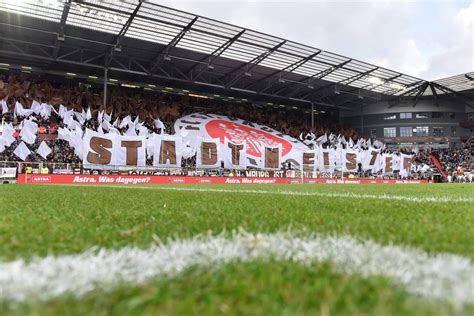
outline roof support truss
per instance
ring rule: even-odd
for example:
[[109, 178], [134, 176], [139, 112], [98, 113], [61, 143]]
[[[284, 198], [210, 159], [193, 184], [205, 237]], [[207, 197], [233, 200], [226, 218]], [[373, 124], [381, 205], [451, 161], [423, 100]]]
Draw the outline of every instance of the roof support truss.
[[[310, 60], [322, 52], [321, 50], [319, 51], [299, 60], [291, 64], [280, 70], [275, 71], [260, 79], [259, 82], [261, 82], [275, 76], [279, 76], [279, 81], [284, 79], [289, 73], [293, 72]], [[262, 92], [266, 91], [269, 89], [274, 85], [272, 84], [259, 92]], [[243, 89], [247, 89], [256, 83], [252, 83], [248, 85]]]
[[191, 28], [198, 18], [198, 16], [196, 16], [167, 44], [164, 48], [160, 50], [160, 51], [154, 59], [150, 62], [149, 73], [152, 74], [157, 70], [163, 61], [164, 57], [169, 54], [169, 50], [177, 45], [184, 36]]
[[314, 81], [322, 79], [333, 72], [343, 67], [347, 64], [352, 61], [352, 58], [334, 66], [332, 66], [313, 75], [312, 76], [297, 83], [292, 84], [286, 87], [284, 87], [276, 92], [278, 94], [284, 90], [288, 87], [290, 87], [295, 84], [300, 84], [300, 86], [292, 91], [288, 96], [288, 97], [292, 97], [298, 93], [313, 82]]
[[424, 92], [425, 92], [429, 85], [429, 82], [425, 82], [420, 88], [418, 92], [415, 97], [414, 104], [413, 102], [413, 107], [417, 107], [416, 106], [419, 101], [420, 96], [422, 96]]
[[115, 45], [118, 46], [119, 46], [121, 41], [125, 35], [131, 25], [139, 10], [143, 2], [144, 1], [139, 1], [133, 12], [130, 15], [128, 19], [120, 31], [117, 35]]
[[[465, 100], [466, 101], [474, 102], [474, 98], [451, 89], [447, 87], [434, 82], [430, 83], [436, 88], [447, 93], [451, 93], [455, 96], [459, 96]], [[472, 108], [474, 108], [474, 106], [468, 102], [466, 102], [466, 105]]]
[[114, 47], [110, 48], [110, 52], [105, 58], [105, 67], [108, 68], [113, 60], [113, 56], [116, 49], [120, 49], [120, 44], [123, 38], [128, 30], [139, 10], [143, 2], [139, 1], [133, 12], [132, 12], [124, 25], [117, 35], [114, 43]]
[[72, 0], [68, 0], [64, 3], [60, 23], [59, 21], [58, 32], [58, 36], [56, 39], [56, 46], [53, 52], [53, 58], [56, 59], [60, 48], [60, 43], [59, 37], [65, 38], [64, 37], [64, 27], [65, 27], [70, 8]]
[[375, 67], [365, 72], [361, 73], [355, 75], [339, 81], [340, 82], [332, 83], [328, 84], [317, 89], [312, 91], [301, 98], [305, 99], [309, 96], [312, 96], [318, 92], [325, 89], [329, 87], [335, 87], [339, 84], [349, 85], [354, 82], [368, 75], [372, 72], [377, 70], [380, 67]]
[[257, 56], [247, 63], [245, 63], [242, 65], [234, 69], [227, 73], [224, 77], [230, 77], [233, 73], [240, 72], [237, 76], [230, 80], [226, 83], [226, 87], [229, 88], [247, 73], [248, 73], [256, 66], [286, 43], [286, 39], [275, 46], [269, 49]]
[[[193, 66], [187, 71], [194, 80], [198, 78], [205, 71], [207, 67], [211, 66], [216, 58], [223, 54], [226, 50], [244, 34], [245, 30], [244, 28], [243, 30], [238, 33], [220, 46], [216, 49], [208, 56], [202, 59], [201, 62], [205, 62], [207, 59], [207, 63], [206, 67], [199, 63]], [[201, 67], [197, 73], [195, 74], [191, 73], [200, 65]]]

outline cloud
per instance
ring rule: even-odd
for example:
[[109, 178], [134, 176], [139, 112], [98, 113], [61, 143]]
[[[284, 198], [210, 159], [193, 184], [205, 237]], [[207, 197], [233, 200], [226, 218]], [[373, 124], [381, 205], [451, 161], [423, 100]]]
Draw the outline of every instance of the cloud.
[[253, 1], [192, 1], [174, 0], [163, 4], [183, 10], [306, 44], [329, 51], [429, 80], [445, 76], [469, 71], [473, 69], [473, 31], [474, 3], [459, 1], [436, 2], [424, 1]]
[[445, 35], [440, 41], [444, 44], [444, 49], [430, 58], [427, 70], [420, 74], [429, 79], [436, 79], [454, 75], [474, 70], [474, 2], [467, 7], [460, 9], [453, 19], [451, 24], [446, 24]]

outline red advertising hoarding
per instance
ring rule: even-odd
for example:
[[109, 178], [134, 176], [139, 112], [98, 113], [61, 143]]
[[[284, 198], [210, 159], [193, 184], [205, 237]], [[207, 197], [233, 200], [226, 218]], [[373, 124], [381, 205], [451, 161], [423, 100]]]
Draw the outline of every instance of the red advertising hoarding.
[[19, 184], [80, 184], [92, 185], [101, 184], [120, 185], [153, 184], [289, 184], [306, 183], [343, 184], [406, 184], [429, 183], [425, 180], [399, 180], [391, 179], [387, 180], [381, 179], [340, 179], [318, 178], [314, 179], [310, 178], [269, 178], [247, 177], [208, 177], [178, 176], [153, 176], [131, 175], [78, 175], [48, 174], [44, 175], [38, 174], [19, 174], [18, 181]]

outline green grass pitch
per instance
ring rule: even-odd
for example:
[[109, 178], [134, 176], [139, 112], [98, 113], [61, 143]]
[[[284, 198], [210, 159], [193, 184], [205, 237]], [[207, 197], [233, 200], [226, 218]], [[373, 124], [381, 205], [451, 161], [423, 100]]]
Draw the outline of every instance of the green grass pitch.
[[[0, 185], [0, 261], [6, 262], [18, 259], [80, 253], [95, 247], [118, 249], [127, 246], [148, 247], [157, 237], [162, 240], [188, 238], [201, 234], [231, 234], [232, 230], [243, 229], [249, 232], [271, 233], [289, 230], [300, 234], [348, 235], [386, 245], [390, 244], [418, 248], [429, 253], [448, 253], [460, 255], [474, 261], [474, 204], [460, 199], [474, 199], [473, 184], [440, 184], [404, 185], [268, 185], [132, 186], [128, 187], [98, 186], [54, 186], [40, 185], [22, 186]], [[210, 268], [193, 267], [176, 276], [159, 278], [142, 285], [124, 285], [107, 291], [96, 289], [80, 299], [69, 295], [43, 302], [33, 301], [16, 305], [0, 300], [0, 310], [2, 315], [83, 315], [87, 314], [142, 315], [236, 315], [419, 315], [474, 314], [474, 306], [457, 309], [444, 302], [424, 299], [408, 294], [403, 288], [382, 277], [363, 277], [356, 274], [347, 275], [336, 271], [330, 262], [303, 265], [291, 262], [257, 260], [243, 263], [234, 262]], [[189, 190], [170, 190], [166, 188], [184, 188]]]

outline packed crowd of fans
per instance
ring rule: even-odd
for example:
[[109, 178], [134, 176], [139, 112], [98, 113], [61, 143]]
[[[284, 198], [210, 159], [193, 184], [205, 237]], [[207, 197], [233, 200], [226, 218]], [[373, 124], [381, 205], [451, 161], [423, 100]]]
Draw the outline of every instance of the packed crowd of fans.
[[[294, 137], [311, 132], [318, 136], [332, 133], [356, 140], [361, 136], [355, 129], [340, 126], [332, 122], [327, 115], [316, 121], [312, 129], [309, 115], [302, 115], [301, 111], [239, 103], [219, 102], [207, 99], [192, 98], [188, 96], [168, 93], [148, 93], [144, 91], [138, 92], [113, 86], [108, 89], [107, 103], [103, 105], [103, 91], [94, 85], [58, 82], [47, 81], [42, 78], [20, 77], [11, 74], [0, 78], [0, 100], [5, 100], [8, 108], [7, 113], [2, 112], [2, 122], [12, 122], [17, 129], [21, 120], [13, 115], [15, 104], [18, 100], [27, 109], [31, 107], [33, 100], [50, 104], [56, 111], [51, 113], [51, 117], [46, 120], [41, 116], [33, 114], [37, 121], [39, 133], [35, 144], [31, 145], [32, 154], [26, 160], [32, 162], [45, 161], [35, 152], [41, 141], [45, 140], [52, 152], [47, 160], [62, 163], [81, 163], [79, 159], [67, 142], [56, 138], [58, 128], [63, 127], [63, 123], [57, 113], [60, 104], [77, 112], [90, 108], [92, 115], [92, 119], [86, 121], [84, 126], [95, 130], [99, 124], [96, 118], [99, 111], [104, 111], [112, 116], [112, 120], [121, 119], [129, 115], [134, 118], [138, 117], [151, 132], [159, 132], [154, 123], [155, 119], [160, 118], [164, 124], [166, 133], [174, 133], [173, 127], [175, 120], [190, 113], [201, 112], [225, 115], [232, 118], [239, 118], [259, 124], [268, 126], [283, 133]], [[456, 170], [460, 167], [466, 168], [471, 158], [471, 149], [453, 150], [447, 149], [431, 152], [438, 158], [445, 170]], [[0, 161], [19, 161], [20, 159], [13, 154], [13, 150], [20, 142], [17, 134], [17, 141], [0, 154]], [[416, 153], [416, 161], [434, 167], [430, 158], [430, 152], [420, 151]], [[183, 164], [191, 167], [194, 163], [194, 158], [185, 160]]]

